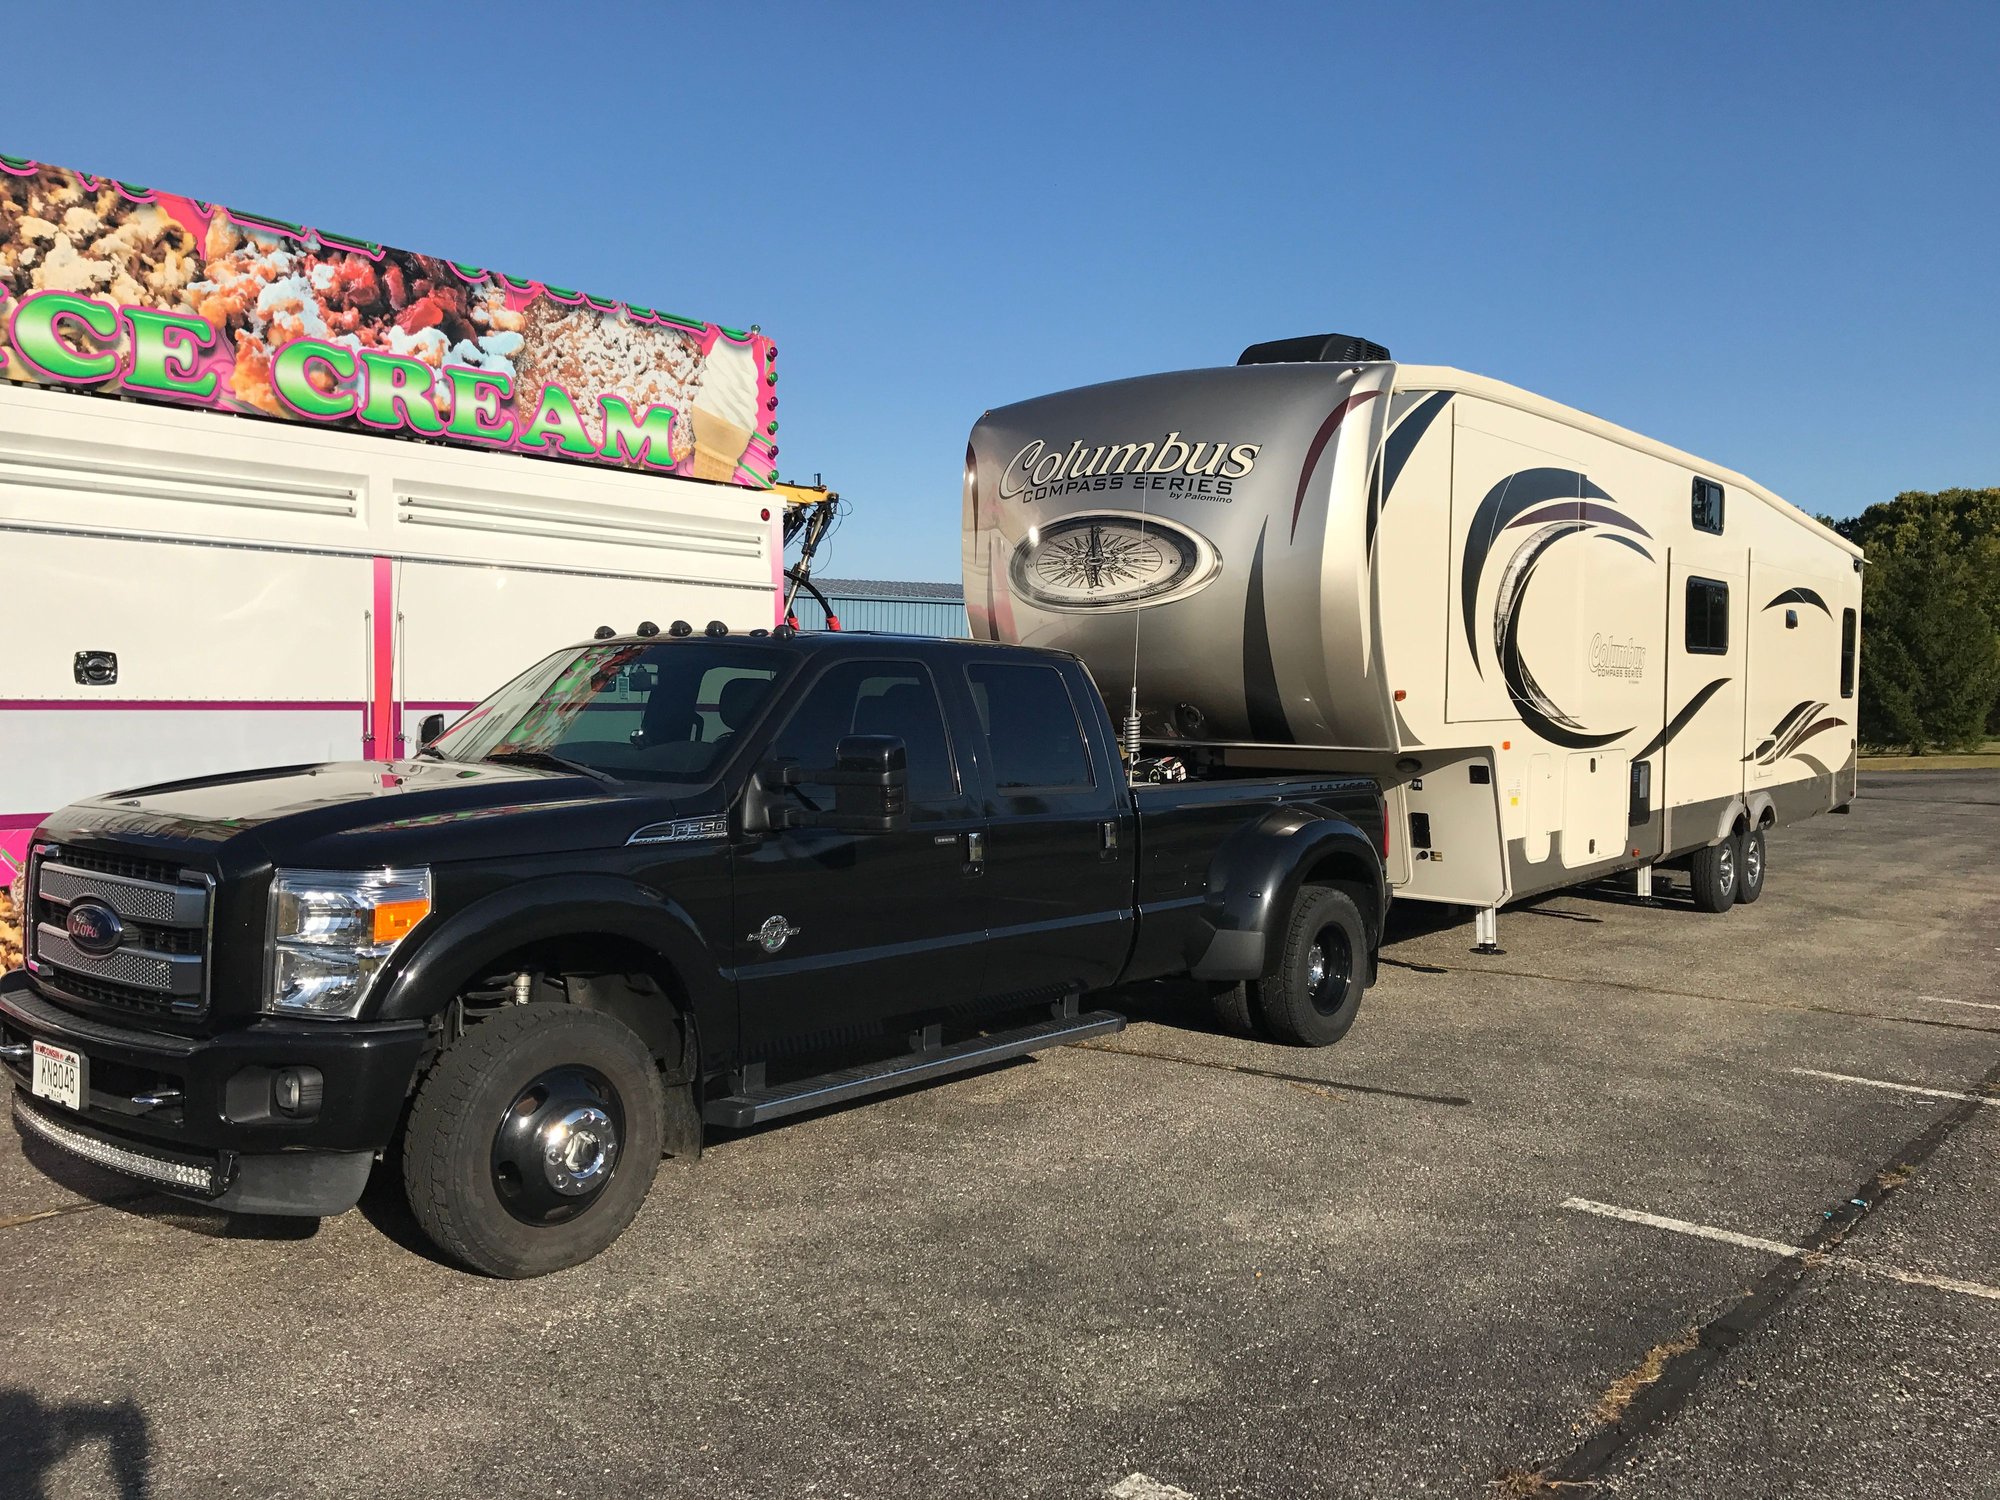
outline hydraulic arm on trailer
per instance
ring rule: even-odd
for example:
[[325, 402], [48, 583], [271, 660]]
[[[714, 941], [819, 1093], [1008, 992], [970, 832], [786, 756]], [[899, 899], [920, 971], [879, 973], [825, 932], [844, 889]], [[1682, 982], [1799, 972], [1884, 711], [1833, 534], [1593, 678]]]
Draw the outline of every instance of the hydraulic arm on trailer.
[[799, 561], [785, 569], [787, 587], [784, 600], [784, 619], [796, 628], [797, 622], [793, 607], [799, 590], [809, 593], [824, 611], [830, 631], [842, 628], [830, 602], [811, 580], [811, 566], [820, 543], [831, 533], [845, 509], [840, 494], [819, 483], [809, 486], [781, 482], [773, 486], [784, 502], [784, 540], [788, 550], [796, 539], [800, 547]]

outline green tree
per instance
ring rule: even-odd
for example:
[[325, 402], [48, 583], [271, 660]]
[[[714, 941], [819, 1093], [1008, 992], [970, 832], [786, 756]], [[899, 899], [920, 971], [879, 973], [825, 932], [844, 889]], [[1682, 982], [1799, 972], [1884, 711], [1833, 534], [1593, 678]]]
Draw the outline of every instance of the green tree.
[[1867, 551], [1869, 564], [1865, 586], [1861, 692], [1861, 738], [1876, 745], [1907, 745], [1920, 752], [1932, 745], [1955, 747], [1976, 744], [1987, 731], [2000, 731], [2000, 488], [1956, 489], [1934, 492], [1905, 492], [1850, 519], [1829, 524]]
[[1962, 556], [1884, 553], [1868, 567], [1864, 600], [1864, 628], [1859, 691], [1861, 740], [1874, 745], [1907, 747], [1919, 754], [1931, 747], [1974, 748], [1982, 740], [2000, 692], [2000, 634], [1976, 597], [1984, 581]]

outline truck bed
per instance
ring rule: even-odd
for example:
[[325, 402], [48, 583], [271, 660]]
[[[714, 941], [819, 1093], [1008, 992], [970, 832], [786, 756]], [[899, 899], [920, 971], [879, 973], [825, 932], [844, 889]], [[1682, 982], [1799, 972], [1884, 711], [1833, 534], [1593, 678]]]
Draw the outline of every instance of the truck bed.
[[1135, 898], [1140, 928], [1129, 975], [1134, 979], [1172, 971], [1205, 944], [1208, 935], [1203, 907], [1212, 894], [1210, 880], [1220, 848], [1231, 839], [1285, 816], [1284, 809], [1296, 808], [1316, 818], [1332, 814], [1348, 819], [1374, 839], [1379, 853], [1385, 830], [1381, 790], [1373, 778], [1354, 776], [1288, 775], [1138, 784], [1131, 788], [1137, 817], [1139, 849], [1135, 865]]

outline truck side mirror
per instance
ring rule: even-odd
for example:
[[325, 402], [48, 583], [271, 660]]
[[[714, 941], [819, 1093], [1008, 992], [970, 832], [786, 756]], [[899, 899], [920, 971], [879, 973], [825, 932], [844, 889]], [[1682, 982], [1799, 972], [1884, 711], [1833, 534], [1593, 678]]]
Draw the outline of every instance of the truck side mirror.
[[441, 735], [445, 726], [445, 719], [442, 713], [434, 712], [427, 715], [421, 720], [419, 730], [419, 747], [428, 746]]
[[[830, 768], [807, 768], [790, 761], [768, 763], [753, 773], [744, 803], [744, 826], [747, 833], [808, 827], [860, 833], [901, 833], [908, 827], [906, 747], [897, 736], [845, 736], [836, 746], [836, 764]], [[833, 787], [835, 798], [832, 810], [804, 808], [786, 789], [804, 784]]]
[[828, 779], [837, 792], [834, 816], [840, 822], [823, 826], [845, 827], [858, 832], [898, 832], [907, 828], [907, 761], [905, 741], [893, 736], [856, 735], [845, 737], [837, 743], [835, 776]]

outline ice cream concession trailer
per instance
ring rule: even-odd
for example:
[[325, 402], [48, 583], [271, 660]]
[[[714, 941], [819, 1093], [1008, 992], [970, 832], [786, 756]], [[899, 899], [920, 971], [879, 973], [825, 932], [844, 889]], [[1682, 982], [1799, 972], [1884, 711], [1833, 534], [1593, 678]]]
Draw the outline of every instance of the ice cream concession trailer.
[[643, 620], [769, 628], [782, 609], [783, 503], [774, 495], [776, 351], [767, 337], [56, 167], [0, 156], [0, 547], [8, 647], [0, 656], [0, 855], [14, 862], [39, 815], [92, 792], [222, 769], [401, 754], [424, 715], [467, 707], [535, 658], [604, 624], [629, 632]]

